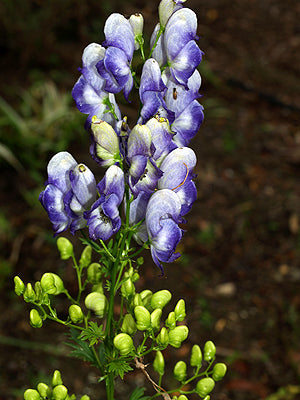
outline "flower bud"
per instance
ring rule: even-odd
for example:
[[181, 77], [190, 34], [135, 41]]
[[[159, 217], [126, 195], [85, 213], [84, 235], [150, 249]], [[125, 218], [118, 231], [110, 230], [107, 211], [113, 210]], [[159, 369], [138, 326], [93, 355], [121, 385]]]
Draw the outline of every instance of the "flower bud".
[[[165, 27], [169, 19], [175, 10], [176, 6], [176, 2], [173, 0], [161, 0], [161, 1], [158, 8], [159, 16], [159, 20], [162, 27]], [[185, 2], [187, 0], [181, 0], [181, 2]]]
[[89, 246], [86, 246], [82, 252], [79, 262], [79, 266], [82, 268], [85, 268], [89, 266], [91, 262], [92, 251], [92, 247], [88, 245]]
[[59, 370], [55, 370], [53, 374], [52, 381], [52, 385], [53, 387], [58, 385], [62, 385], [63, 383], [61, 376], [61, 374]]
[[216, 348], [213, 342], [211, 341], [207, 341], [204, 346], [204, 360], [209, 362], [210, 361], [215, 357], [216, 352]]
[[73, 246], [71, 242], [66, 238], [62, 237], [59, 237], [57, 240], [57, 247], [60, 253], [60, 256], [62, 260], [66, 260], [71, 257], [72, 257], [73, 253]]
[[34, 290], [35, 290], [36, 297], [35, 301], [40, 304], [42, 304], [44, 301], [46, 297], [47, 299], [47, 294], [43, 292], [41, 285], [39, 281], [38, 280], [35, 284]]
[[72, 322], [76, 324], [77, 323], [81, 323], [83, 320], [83, 313], [80, 306], [74, 304], [69, 307], [69, 316]]
[[57, 275], [53, 273], [46, 273], [42, 276], [40, 284], [41, 283], [42, 288], [45, 293], [53, 295], [57, 295], [63, 292], [64, 290], [64, 285], [62, 279]]
[[200, 397], [204, 397], [210, 393], [213, 389], [215, 385], [215, 383], [213, 379], [209, 377], [199, 380], [196, 386], [196, 390]]
[[160, 328], [160, 322], [162, 314], [162, 310], [161, 309], [157, 309], [153, 311], [150, 316], [151, 318], [151, 326], [154, 331], [158, 331]]
[[151, 300], [152, 294], [153, 294], [151, 290], [145, 289], [147, 290], [143, 290], [140, 294], [144, 307], [149, 308], [150, 304], [151, 304]]
[[184, 361], [178, 361], [175, 366], [174, 368], [173, 375], [174, 373], [174, 378], [180, 382], [182, 382], [185, 380], [186, 376], [187, 365], [186, 364]]
[[164, 373], [165, 367], [165, 363], [163, 355], [161, 352], [162, 351], [157, 351], [153, 363], [153, 367], [156, 372], [158, 372], [161, 377]]
[[114, 345], [121, 355], [126, 355], [130, 353], [134, 347], [132, 338], [127, 334], [125, 333], [120, 333], [115, 337], [113, 341]]
[[135, 287], [130, 278], [128, 278], [122, 283], [121, 288], [121, 292], [123, 297], [127, 298], [127, 299], [135, 294]]
[[87, 271], [87, 279], [90, 283], [94, 284], [98, 284], [100, 281], [102, 275], [101, 271], [101, 267], [99, 263], [93, 263], [89, 265]]
[[202, 364], [202, 353], [200, 348], [199, 345], [195, 345], [197, 344], [193, 345], [191, 353], [190, 364], [193, 368], [194, 367], [200, 368]]
[[108, 167], [114, 164], [118, 161], [120, 157], [119, 152], [119, 140], [117, 135], [115, 131], [110, 124], [96, 117], [92, 118], [91, 128], [94, 142], [96, 143], [96, 152], [97, 156], [100, 160], [102, 166]]
[[137, 294], [134, 295], [133, 302], [133, 307], [139, 306], [143, 306], [143, 304], [140, 294], [135, 293]]
[[181, 395], [176, 399], [179, 400], [188, 400], [188, 398], [184, 395], [183, 394]]
[[171, 299], [172, 295], [171, 294], [168, 290], [162, 290], [153, 294], [151, 298], [151, 305], [153, 309], [161, 308], [161, 309], [167, 305]]
[[27, 389], [24, 393], [24, 400], [40, 400], [40, 396], [38, 392], [39, 391], [37, 391], [33, 389]]
[[42, 382], [37, 385], [37, 389], [40, 395], [43, 399], [48, 398], [50, 397], [51, 391], [49, 387], [49, 386], [44, 383], [43, 384]]
[[124, 317], [123, 322], [121, 328], [122, 332], [126, 333], [130, 335], [134, 335], [137, 329], [137, 327], [134, 319], [131, 314], [126, 314]]
[[30, 323], [32, 327], [37, 328], [41, 328], [43, 324], [42, 318], [41, 317], [39, 313], [36, 309], [32, 309], [30, 312]]
[[94, 311], [96, 315], [102, 318], [105, 314], [107, 310], [108, 306], [108, 303], [106, 298], [103, 293], [93, 292], [89, 294], [88, 294], [86, 298], [85, 299], [85, 306], [89, 309]]
[[31, 283], [28, 283], [26, 286], [26, 288], [23, 297], [26, 303], [27, 302], [34, 302], [36, 298], [36, 295], [32, 287]]
[[176, 321], [182, 322], [186, 316], [185, 305], [185, 301], [182, 299], [180, 299], [177, 303], [174, 310], [175, 314]]
[[15, 289], [14, 287], [15, 292], [18, 296], [22, 295], [25, 291], [25, 286], [22, 280], [17, 276], [15, 276], [14, 279]]
[[92, 286], [92, 292], [97, 292], [103, 294], [104, 294], [103, 286], [102, 283], [99, 283]]
[[143, 257], [139, 257], [136, 261], [138, 266], [139, 266], [143, 265], [144, 261], [144, 258]]
[[90, 397], [88, 395], [84, 395], [79, 399], [82, 400], [90, 400]]
[[212, 378], [216, 381], [218, 381], [222, 380], [225, 375], [227, 370], [227, 366], [223, 363], [216, 363], [213, 368], [212, 374]]
[[166, 347], [168, 346], [169, 342], [169, 335], [167, 330], [166, 327], [162, 327], [161, 331], [160, 332], [156, 338], [156, 340], [157, 344], [165, 348]]
[[169, 344], [176, 348], [179, 348], [181, 345], [182, 341], [183, 341], [187, 338], [188, 334], [188, 330], [187, 326], [182, 325], [180, 326], [176, 326], [174, 329], [169, 331]]
[[135, 50], [138, 50], [140, 47], [140, 41], [143, 41], [142, 35], [144, 22], [143, 16], [139, 13], [137, 13], [130, 16], [129, 21], [132, 27], [134, 33], [135, 39]]
[[54, 387], [52, 393], [52, 399], [57, 400], [64, 400], [66, 399], [68, 394], [68, 389], [63, 385], [61, 384]]
[[166, 327], [170, 328], [171, 330], [175, 328], [176, 325], [175, 312], [170, 312], [166, 321], [165, 322]]
[[145, 330], [149, 329], [151, 326], [151, 317], [149, 312], [145, 307], [141, 306], [137, 306], [134, 308], [134, 312], [136, 320], [137, 329], [142, 331]]

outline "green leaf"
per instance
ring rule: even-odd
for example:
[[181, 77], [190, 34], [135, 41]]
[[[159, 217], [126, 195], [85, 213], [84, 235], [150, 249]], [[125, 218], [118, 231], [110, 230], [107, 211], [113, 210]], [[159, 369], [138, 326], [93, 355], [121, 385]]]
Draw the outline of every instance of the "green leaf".
[[85, 341], [89, 341], [89, 347], [90, 347], [96, 344], [100, 341], [103, 341], [105, 336], [104, 334], [103, 325], [97, 326], [99, 325], [95, 322], [91, 321], [87, 330], [82, 331], [78, 337], [79, 339], [83, 339]]
[[93, 365], [97, 367], [98, 367], [98, 364], [93, 352], [91, 348], [88, 343], [80, 338], [79, 338], [77, 330], [71, 328], [70, 331], [70, 335], [68, 335], [73, 342], [66, 342], [67, 345], [73, 349], [70, 354], [72, 356], [89, 362]]
[[108, 365], [108, 371], [113, 373], [117, 376], [118, 375], [123, 379], [125, 373], [129, 372], [130, 371], [134, 369], [129, 365], [127, 361], [118, 359], [114, 359], [116, 360], [112, 360]]
[[145, 389], [146, 388], [141, 387], [137, 387], [133, 392], [130, 397], [129, 400], [146, 400], [150, 398], [150, 396], [143, 396]]

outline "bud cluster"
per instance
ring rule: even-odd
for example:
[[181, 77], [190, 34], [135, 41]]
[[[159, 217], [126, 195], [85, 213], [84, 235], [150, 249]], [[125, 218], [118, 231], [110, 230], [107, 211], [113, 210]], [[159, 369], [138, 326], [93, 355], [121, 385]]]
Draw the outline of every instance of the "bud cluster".
[[[67, 388], [63, 383], [61, 376], [60, 370], [55, 370], [52, 377], [52, 383], [50, 388], [46, 383], [42, 382], [38, 383], [36, 389], [27, 389], [24, 393], [24, 400], [76, 400], [76, 396], [74, 394], [70, 395]], [[80, 400], [90, 400], [90, 396], [84, 395], [80, 397]]]

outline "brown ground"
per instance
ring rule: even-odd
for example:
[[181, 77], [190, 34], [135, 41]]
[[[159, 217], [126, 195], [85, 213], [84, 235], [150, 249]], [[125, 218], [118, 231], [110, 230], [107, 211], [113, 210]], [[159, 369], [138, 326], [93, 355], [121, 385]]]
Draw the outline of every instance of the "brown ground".
[[[185, 4], [197, 12], [199, 22], [200, 46], [206, 54], [200, 69], [203, 79], [202, 90], [206, 119], [192, 145], [198, 156], [197, 181], [199, 196], [188, 218], [187, 229], [180, 251], [184, 254], [181, 261], [167, 267], [165, 278], [157, 278], [158, 272], [149, 258], [145, 264], [141, 286], [152, 289], [171, 288], [175, 299], [183, 297], [187, 302], [190, 342], [181, 350], [184, 357], [193, 343], [203, 344], [207, 339], [215, 340], [220, 360], [229, 364], [229, 375], [217, 388], [214, 400], [251, 400], [264, 399], [281, 387], [300, 385], [300, 322], [299, 318], [300, 296], [300, 210], [299, 195], [300, 147], [299, 114], [300, 108], [298, 71], [299, 67], [299, 3], [294, 0], [231, 0], [190, 0]], [[24, 189], [34, 190], [34, 184], [4, 166], [0, 187], [1, 209], [9, 219], [13, 231], [2, 235], [2, 257], [8, 260], [14, 269], [2, 284], [0, 334], [0, 399], [20, 398], [23, 389], [42, 379], [56, 368], [61, 368], [67, 383], [75, 393], [85, 393], [89, 388], [92, 399], [100, 398], [94, 372], [89, 372], [86, 365], [66, 358], [65, 349], [55, 345], [64, 338], [61, 330], [48, 324], [42, 330], [33, 330], [28, 323], [29, 308], [11, 293], [11, 277], [18, 273], [26, 281], [38, 280], [44, 271], [61, 271], [65, 266], [53, 249], [48, 220], [40, 208], [30, 208], [21, 195]], [[52, 31], [52, 37], [45, 35], [48, 52], [56, 50], [60, 61], [69, 74], [59, 78], [63, 86], [70, 90], [76, 78], [82, 48], [92, 40], [88, 38], [88, 27], [80, 25], [91, 12], [87, 7], [78, 10], [77, 42], [54, 40], [59, 33]], [[10, 40], [7, 45], [2, 69], [15, 86], [25, 87], [30, 82], [26, 71], [36, 65], [52, 77], [53, 71], [38, 47], [31, 46], [25, 41], [19, 53]], [[123, 6], [123, 12], [141, 11], [152, 28], [156, 19], [156, 3], [137, 2]], [[69, 7], [64, 20], [67, 28], [75, 18]], [[13, 100], [13, 94], [6, 82], [2, 82], [8, 98]], [[130, 386], [143, 377], [135, 375], [126, 379]], [[56, 346], [59, 356], [54, 356], [45, 343]], [[65, 278], [72, 286], [71, 269], [68, 265]], [[300, 394], [289, 397], [287, 393], [281, 399], [300, 399]], [[36, 348], [25, 346], [33, 339]], [[14, 59], [15, 72], [9, 68]], [[121, 11], [114, 3], [112, 11]], [[35, 11], [41, 6], [37, 0]], [[74, 156], [78, 148], [73, 144]], [[123, 398], [120, 388], [118, 398]], [[72, 376], [74, 366], [76, 375]]]

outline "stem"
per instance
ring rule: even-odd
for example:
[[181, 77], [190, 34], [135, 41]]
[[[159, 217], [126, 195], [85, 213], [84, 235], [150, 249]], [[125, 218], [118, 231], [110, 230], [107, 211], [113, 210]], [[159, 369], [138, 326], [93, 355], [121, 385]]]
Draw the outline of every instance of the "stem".
[[153, 46], [148, 57], [148, 59], [151, 58], [153, 52], [155, 48], [162, 33], [164, 32], [165, 28], [165, 26], [164, 28], [161, 24], [160, 27], [160, 28], [158, 32]]

